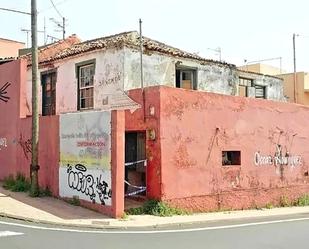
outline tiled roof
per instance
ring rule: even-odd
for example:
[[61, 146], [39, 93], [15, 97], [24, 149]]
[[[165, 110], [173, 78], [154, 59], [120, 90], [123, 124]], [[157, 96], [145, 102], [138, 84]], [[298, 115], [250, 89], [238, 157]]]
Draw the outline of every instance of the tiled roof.
[[[39, 47], [38, 52], [39, 52], [38, 57], [39, 63], [41, 63], [49, 60], [59, 53], [60, 52], [72, 46], [81, 42], [81, 41], [76, 35], [72, 35], [67, 38], [63, 40], [58, 41], [54, 43], [49, 44], [45, 46]], [[27, 54], [22, 56], [19, 58], [23, 58], [27, 59], [27, 65], [31, 67], [31, 57], [32, 59], [31, 52]]]
[[[134, 31], [129, 31], [131, 32], [126, 32], [100, 38], [83, 42], [72, 46], [59, 52], [53, 56], [52, 56], [40, 61], [42, 64], [51, 62], [63, 59], [69, 57], [92, 51], [100, 50], [105, 49], [125, 46], [134, 48], [139, 49], [139, 36], [138, 32]], [[203, 58], [195, 54], [186, 52], [184, 51], [154, 40], [143, 36], [143, 47], [145, 52], [150, 51], [157, 52], [177, 57], [184, 58], [192, 59], [207, 63], [210, 62], [223, 64], [229, 66], [235, 67], [234, 65], [226, 63]]]
[[0, 64], [4, 64], [4, 63], [12, 61], [18, 59], [15, 57], [0, 57]]

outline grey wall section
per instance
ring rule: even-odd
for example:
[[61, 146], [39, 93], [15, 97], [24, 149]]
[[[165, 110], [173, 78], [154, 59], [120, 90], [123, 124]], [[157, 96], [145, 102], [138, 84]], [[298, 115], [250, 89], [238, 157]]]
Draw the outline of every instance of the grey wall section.
[[[235, 66], [227, 64], [201, 62], [196, 60], [185, 59], [157, 53], [144, 53], [143, 58], [144, 84], [145, 87], [149, 86], [162, 85], [175, 87], [175, 75], [176, 63], [183, 67], [189, 67], [197, 69], [197, 90], [229, 95], [238, 95], [238, 87], [239, 77], [243, 77], [253, 79], [254, 84], [264, 86], [266, 86], [266, 95], [267, 99], [283, 101], [285, 100], [283, 93], [283, 81], [280, 79], [275, 77], [252, 73], [238, 70]], [[131, 48], [124, 48], [124, 90], [128, 90], [138, 88], [140, 87], [140, 58], [139, 51]], [[255, 89], [252, 89], [250, 96], [255, 97]]]
[[[175, 64], [176, 62], [174, 58], [157, 54], [143, 54], [143, 63], [144, 85], [145, 87], [158, 85], [175, 86]], [[138, 88], [140, 88], [140, 78], [141, 80], [140, 71], [140, 56], [139, 51], [127, 48], [124, 48], [124, 90], [128, 90]]]
[[[283, 80], [279, 78], [276, 77], [259, 74], [252, 73], [250, 72], [238, 71], [238, 76], [241, 77], [253, 79], [253, 82], [255, 85], [266, 86], [266, 98], [272, 100], [282, 101], [286, 101], [283, 90]], [[255, 95], [255, 91], [252, 91], [249, 95], [249, 96], [254, 97]]]
[[237, 88], [238, 76], [235, 68], [230, 67], [218, 64], [211, 64], [199, 66], [198, 71], [198, 90], [200, 90], [217, 93], [221, 94], [232, 95], [237, 95]]

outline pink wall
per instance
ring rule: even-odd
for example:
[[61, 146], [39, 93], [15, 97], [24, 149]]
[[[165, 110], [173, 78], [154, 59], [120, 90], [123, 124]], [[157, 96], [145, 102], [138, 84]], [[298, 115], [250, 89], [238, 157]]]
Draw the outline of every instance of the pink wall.
[[[160, 182], [148, 182], [147, 186], [150, 193], [155, 189], [160, 198], [174, 205], [195, 210], [209, 210], [223, 208], [244, 208], [262, 206], [269, 202], [276, 204], [283, 195], [293, 199], [302, 194], [309, 191], [309, 163], [309, 149], [306, 145], [309, 138], [308, 122], [309, 118], [309, 109], [305, 106], [255, 99], [230, 96], [165, 87], [146, 88], [146, 96], [152, 96], [146, 102], [146, 106], [150, 104], [156, 105], [160, 102], [159, 112], [159, 122], [151, 124], [156, 125], [157, 133], [156, 147], [148, 147], [150, 155], [156, 155], [157, 161], [148, 165], [147, 174], [161, 175]], [[265, 156], [275, 156], [277, 143], [281, 145], [283, 156], [287, 152], [296, 158], [301, 157], [301, 165], [255, 165], [254, 160], [256, 151]], [[222, 154], [223, 150], [241, 150], [241, 166], [222, 166]], [[126, 119], [126, 128], [132, 130], [142, 128], [141, 124], [134, 126], [134, 119]], [[145, 127], [151, 126], [147, 118]], [[137, 111], [136, 116], [141, 115], [141, 111]], [[156, 173], [152, 172], [155, 167]], [[130, 92], [132, 97], [134, 92]]]
[[[18, 126], [18, 120], [15, 116], [19, 116], [19, 105], [20, 101], [19, 94], [20, 93], [19, 88], [21, 80], [21, 74], [22, 68], [25, 68], [26, 64], [19, 60], [0, 65], [0, 89], [3, 88], [2, 95], [7, 102], [0, 100], [0, 139], [5, 139], [8, 147], [0, 146], [0, 179], [7, 175], [10, 171], [10, 165], [16, 165], [17, 159], [15, 156], [13, 157], [10, 155], [15, 155], [17, 150], [16, 141], [16, 137]], [[10, 84], [4, 90], [6, 83]], [[6, 99], [7, 96], [10, 99]]]
[[0, 38], [0, 57], [17, 57], [18, 55], [18, 50], [24, 48], [25, 46], [25, 44], [23, 43], [11, 40], [3, 39]]
[[[133, 90], [129, 91], [129, 96], [143, 107], [145, 105], [145, 113], [143, 108], [141, 108], [132, 113], [130, 111], [126, 111], [125, 120], [125, 129], [127, 132], [134, 131], [148, 131], [153, 129], [156, 134], [156, 139], [154, 140], [149, 139], [149, 136], [146, 132], [146, 148], [147, 166], [146, 177], [147, 197], [159, 199], [161, 196], [161, 165], [160, 142], [161, 144], [159, 133], [160, 135], [160, 88], [156, 87], [152, 87], [145, 89], [145, 103], [144, 105], [142, 94], [140, 89]], [[154, 115], [150, 115], [149, 110], [152, 106], [154, 110]]]
[[[5, 91], [8, 92], [4, 95], [10, 97], [7, 102], [0, 101], [0, 138], [6, 138], [7, 147], [1, 147], [0, 154], [0, 160], [1, 164], [0, 173], [0, 180], [11, 174], [14, 175], [18, 172], [24, 173], [29, 178], [31, 158], [31, 117], [25, 118], [25, 105], [26, 61], [22, 60], [18, 60], [6, 64], [0, 65], [0, 88], [8, 81], [10, 84]], [[58, 179], [59, 145], [59, 125], [58, 116], [40, 117], [39, 163], [40, 167], [39, 174], [39, 182], [41, 187], [49, 186], [54, 195], [58, 195]]]

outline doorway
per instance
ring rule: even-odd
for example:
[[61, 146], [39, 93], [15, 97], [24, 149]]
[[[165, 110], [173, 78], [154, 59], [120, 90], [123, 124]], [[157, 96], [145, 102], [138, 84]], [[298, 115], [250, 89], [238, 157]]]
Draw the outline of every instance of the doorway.
[[137, 205], [141, 203], [135, 203], [134, 204], [134, 200], [139, 202], [144, 200], [146, 196], [146, 145], [146, 139], [145, 132], [126, 132], [125, 137], [125, 190], [126, 204], [126, 208], [129, 206], [134, 207], [135, 204]]

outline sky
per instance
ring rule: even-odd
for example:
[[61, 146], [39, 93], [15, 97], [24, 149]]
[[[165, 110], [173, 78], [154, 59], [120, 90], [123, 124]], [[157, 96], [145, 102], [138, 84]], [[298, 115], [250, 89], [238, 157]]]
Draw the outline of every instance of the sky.
[[[66, 35], [77, 34], [83, 41], [127, 31], [139, 29], [139, 17], [143, 22], [143, 35], [184, 50], [190, 52], [197, 53], [202, 57], [219, 60], [219, 55], [215, 50], [221, 47], [221, 54], [222, 60], [239, 66], [244, 64], [244, 60], [252, 61], [267, 60], [263, 62], [280, 68], [280, 56], [282, 60], [282, 70], [293, 71], [293, 45], [292, 41], [293, 33], [298, 34], [296, 38], [296, 63], [297, 71], [309, 71], [309, 20], [309, 2], [305, 0], [258, 0], [254, 1], [244, 0], [160, 0], [53, 0], [59, 13], [67, 19]], [[0, 37], [27, 42], [27, 34], [20, 29], [30, 29], [31, 25], [30, 16], [0, 10]], [[48, 35], [61, 38], [63, 33], [54, 31], [58, 29], [51, 18], [61, 21], [61, 18], [53, 6], [51, 0], [37, 0], [39, 14], [38, 19], [38, 30], [44, 30], [44, 19]], [[0, 0], [0, 7], [31, 12], [31, 0]], [[39, 43], [44, 44], [43, 33], [39, 33]], [[271, 60], [267, 59], [278, 58]]]

